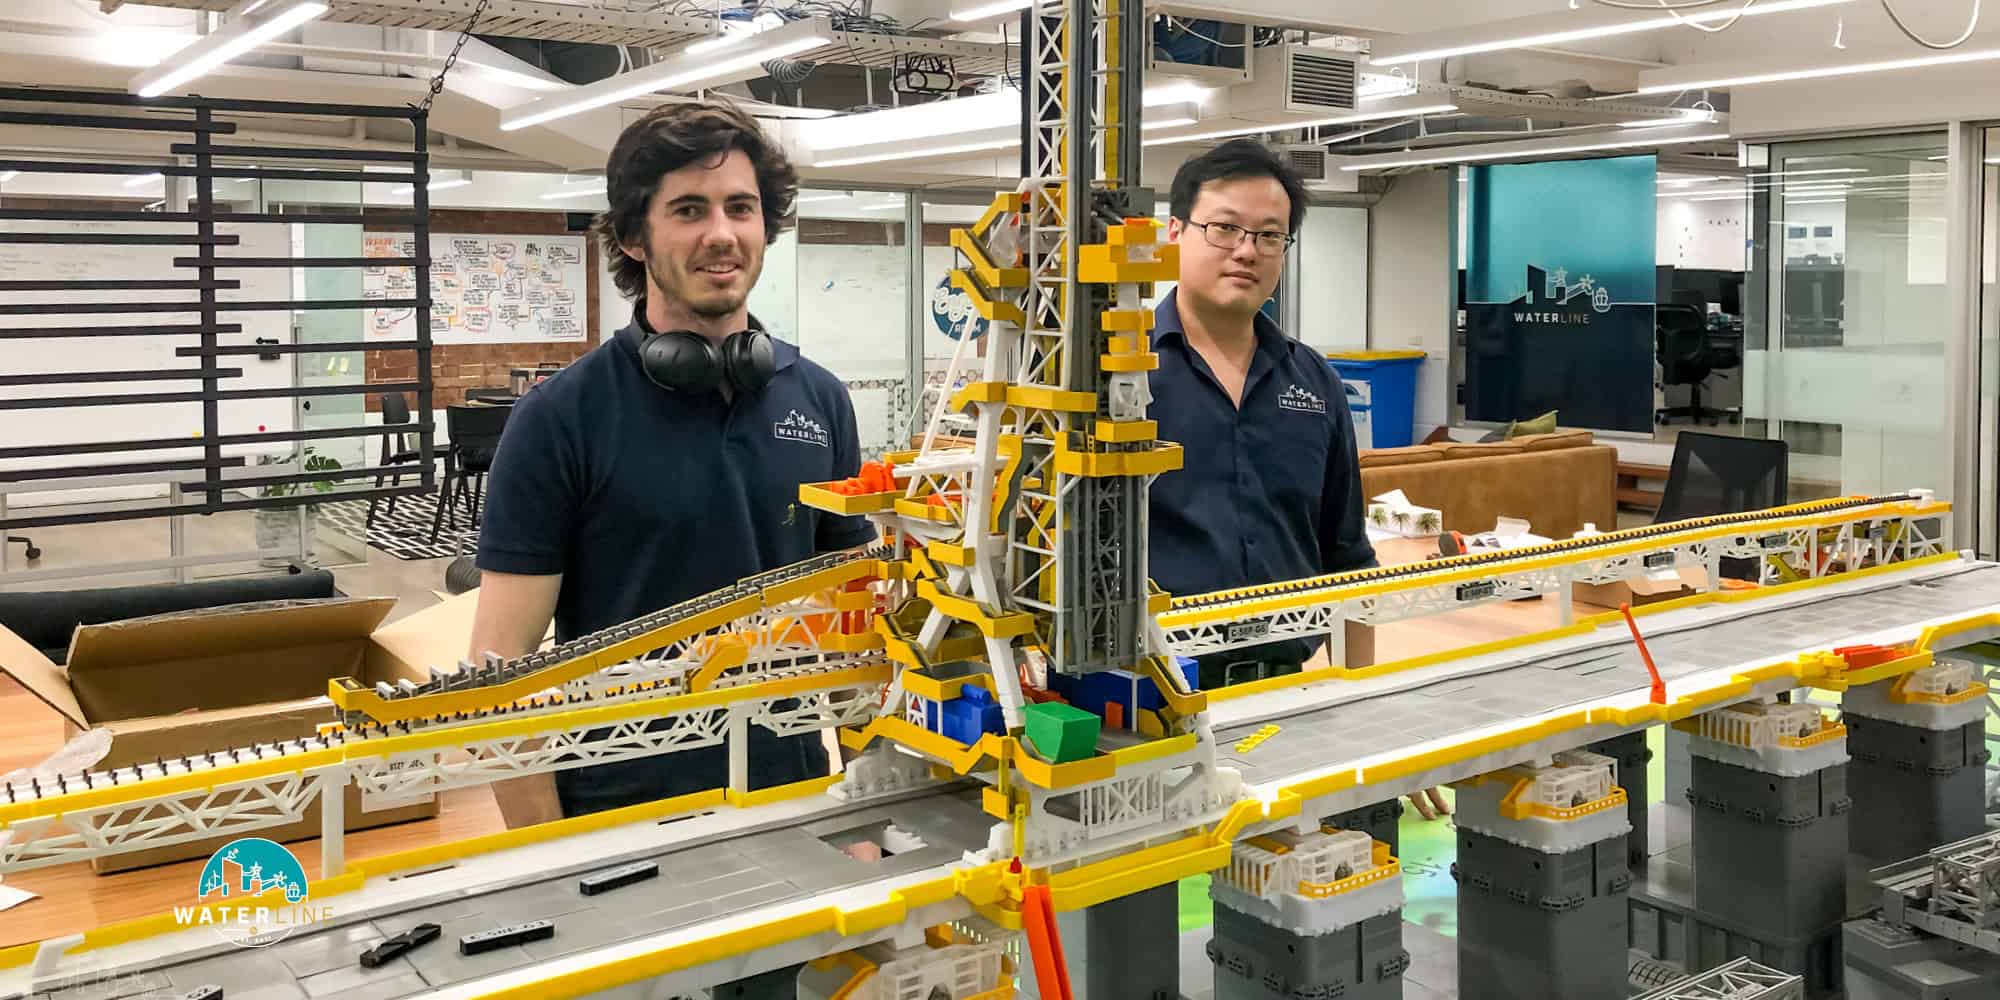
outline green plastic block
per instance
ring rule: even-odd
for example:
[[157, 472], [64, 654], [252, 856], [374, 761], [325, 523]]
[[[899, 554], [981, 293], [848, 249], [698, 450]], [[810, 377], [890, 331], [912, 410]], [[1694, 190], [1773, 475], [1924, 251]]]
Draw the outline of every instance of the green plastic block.
[[1070, 705], [1058, 702], [1028, 704], [1024, 711], [1026, 739], [1037, 754], [1052, 763], [1066, 763], [1086, 759], [1095, 755], [1102, 720], [1098, 716]]

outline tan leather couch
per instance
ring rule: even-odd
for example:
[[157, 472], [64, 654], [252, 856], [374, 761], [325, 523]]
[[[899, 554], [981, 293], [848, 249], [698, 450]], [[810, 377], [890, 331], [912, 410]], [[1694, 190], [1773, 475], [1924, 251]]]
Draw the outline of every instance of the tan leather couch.
[[1564, 539], [1592, 522], [1602, 532], [1616, 529], [1616, 448], [1595, 444], [1589, 431], [1561, 431], [1487, 444], [1448, 443], [1363, 451], [1360, 458], [1364, 498], [1371, 498], [1400, 488], [1412, 503], [1441, 510], [1445, 529], [1467, 533], [1492, 530], [1499, 516], [1526, 518], [1535, 534]]

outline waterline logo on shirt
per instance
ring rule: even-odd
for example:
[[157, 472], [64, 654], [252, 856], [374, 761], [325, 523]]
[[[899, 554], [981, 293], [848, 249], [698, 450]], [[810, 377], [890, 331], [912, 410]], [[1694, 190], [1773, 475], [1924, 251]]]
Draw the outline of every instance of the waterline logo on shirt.
[[813, 444], [823, 448], [830, 447], [830, 436], [821, 424], [793, 409], [785, 418], [774, 424], [774, 437], [778, 439]]
[[1303, 412], [1325, 414], [1327, 410], [1325, 401], [1313, 393], [1294, 383], [1279, 396], [1278, 405], [1282, 408]]
[[241, 947], [264, 947], [282, 941], [298, 928], [332, 918], [330, 907], [308, 905], [310, 886], [301, 864], [287, 848], [265, 838], [240, 838], [215, 851], [201, 871], [197, 891], [198, 905], [174, 908], [175, 922], [181, 926], [210, 925], [221, 938]]

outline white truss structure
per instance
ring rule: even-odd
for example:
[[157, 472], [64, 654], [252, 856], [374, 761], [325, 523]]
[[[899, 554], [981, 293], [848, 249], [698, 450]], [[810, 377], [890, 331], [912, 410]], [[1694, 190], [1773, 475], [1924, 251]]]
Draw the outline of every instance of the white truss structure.
[[36, 817], [7, 827], [8, 837], [0, 840], [0, 871], [18, 871], [228, 835], [242, 834], [302, 821], [316, 800], [343, 783], [340, 767], [289, 772], [190, 790], [181, 793], [78, 809], [55, 816]]
[[[1064, 789], [1042, 789], [1027, 784], [1029, 804], [1023, 835], [1023, 863], [1053, 865], [1132, 846], [1136, 842], [1182, 834], [1198, 826], [1217, 823], [1244, 792], [1238, 772], [1214, 766], [1213, 745], [1200, 741], [1188, 751], [1121, 768], [1113, 777]], [[993, 842], [1011, 844], [1012, 825], [1003, 822], [994, 827]]]
[[350, 766], [352, 781], [362, 789], [365, 802], [406, 800], [449, 789], [482, 785], [525, 775], [554, 772], [722, 744], [728, 735], [730, 708], [707, 708], [661, 716], [640, 716], [606, 726], [503, 737], [454, 746], [354, 760]]
[[1745, 958], [1735, 960], [1705, 973], [1690, 977], [1639, 997], [1634, 1000], [1802, 1000], [1805, 996], [1804, 982], [1801, 977], [1770, 968]]
[[[633, 715], [607, 723], [571, 724], [577, 701], [409, 728], [416, 734], [465, 729], [468, 739], [399, 751], [395, 735], [330, 734], [321, 738], [253, 746], [119, 770], [115, 781], [110, 772], [92, 772], [87, 788], [81, 774], [43, 797], [58, 798], [75, 791], [121, 790], [116, 800], [7, 823], [0, 846], [0, 872], [23, 870], [286, 825], [302, 820], [316, 802], [337, 810], [349, 782], [360, 788], [364, 808], [384, 808], [452, 789], [725, 743], [747, 747], [748, 727], [756, 724], [784, 737], [865, 722], [878, 712], [885, 683], [849, 679], [790, 693], [762, 694], [754, 684], [733, 686], [742, 694], [723, 703]], [[548, 716], [549, 728], [486, 738], [471, 735], [496, 718], [530, 718]], [[232, 779], [231, 775], [289, 757], [300, 759], [299, 768]], [[665, 701], [675, 692], [649, 689], [610, 700], [612, 704]], [[154, 792], [164, 779], [209, 775], [198, 787]], [[342, 824], [328, 823], [325, 834], [329, 856], [337, 856]]]
[[[1824, 577], [1857, 567], [1907, 561], [1946, 553], [1949, 523], [1946, 515], [1890, 512], [1864, 506], [1834, 527], [1808, 526], [1761, 532], [1752, 528], [1726, 538], [1664, 535], [1643, 550], [1593, 558], [1583, 548], [1576, 557], [1555, 560], [1544, 554], [1494, 562], [1482, 572], [1449, 565], [1365, 589], [1350, 574], [1324, 586], [1252, 588], [1219, 604], [1234, 612], [1224, 621], [1194, 622], [1195, 611], [1209, 611], [1219, 605], [1201, 596], [1180, 599], [1160, 620], [1170, 650], [1189, 657], [1254, 646], [1281, 639], [1342, 637], [1345, 623], [1379, 625], [1429, 616], [1476, 606], [1552, 594], [1567, 595], [1574, 584], [1597, 584], [1639, 579], [1653, 572], [1689, 568], [1705, 570], [1706, 590], [1716, 589], [1722, 558], [1759, 558], [1767, 583]], [[1571, 621], [1570, 601], [1556, 602], [1564, 625]], [[1696, 521], [1683, 535], [1706, 530]], [[1605, 536], [1605, 545], [1621, 542], [1621, 536]]]

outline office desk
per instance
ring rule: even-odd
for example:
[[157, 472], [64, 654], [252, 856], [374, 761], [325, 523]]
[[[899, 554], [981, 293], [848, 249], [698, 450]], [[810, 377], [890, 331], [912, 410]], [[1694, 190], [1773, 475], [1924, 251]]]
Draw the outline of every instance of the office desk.
[[[193, 860], [99, 877], [85, 863], [58, 866], [5, 876], [5, 883], [43, 896], [0, 913], [0, 948], [162, 913], [190, 902], [203, 861]], [[1479, 607], [1381, 627], [1377, 634], [1377, 662], [1395, 660], [1555, 627], [1560, 617], [1552, 600], [1544, 599]], [[350, 833], [345, 837], [346, 855], [350, 861], [498, 832], [505, 827], [489, 789], [475, 788], [445, 792], [435, 818]], [[0, 676], [0, 773], [44, 759], [61, 745], [63, 730], [61, 718], [6, 676]], [[1393, 539], [1377, 544], [1378, 558], [1385, 564], [1416, 561], [1437, 550], [1433, 539]], [[289, 845], [309, 873], [318, 874], [318, 841], [306, 840]], [[1603, 608], [1579, 604], [1578, 613], [1597, 613]]]

